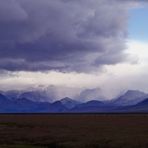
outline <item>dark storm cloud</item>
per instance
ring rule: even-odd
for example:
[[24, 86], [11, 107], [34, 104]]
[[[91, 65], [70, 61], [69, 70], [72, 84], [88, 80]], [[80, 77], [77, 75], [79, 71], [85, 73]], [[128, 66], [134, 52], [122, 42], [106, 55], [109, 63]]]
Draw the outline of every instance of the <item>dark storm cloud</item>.
[[1, 0], [0, 3], [0, 69], [13, 71], [26, 70], [48, 70], [73, 71], [91, 71], [105, 64], [115, 64], [124, 60], [125, 55], [123, 53], [125, 46], [125, 42], [127, 23], [127, 12], [129, 7], [129, 3], [124, 1], [118, 0], [48, 0]]

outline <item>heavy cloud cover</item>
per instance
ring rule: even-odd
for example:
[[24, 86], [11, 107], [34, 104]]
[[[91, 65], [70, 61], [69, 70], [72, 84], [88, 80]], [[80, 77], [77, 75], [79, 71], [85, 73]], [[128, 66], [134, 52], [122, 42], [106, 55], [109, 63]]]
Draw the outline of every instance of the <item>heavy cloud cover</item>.
[[129, 6], [129, 1], [113, 0], [42, 0], [1, 0], [0, 3], [0, 70], [17, 71], [23, 70], [26, 71], [58, 70], [63, 71], [74, 71], [81, 72], [92, 71], [103, 65], [110, 64], [115, 64], [123, 61], [126, 56], [124, 53], [125, 45], [125, 40], [127, 33], [127, 14]]

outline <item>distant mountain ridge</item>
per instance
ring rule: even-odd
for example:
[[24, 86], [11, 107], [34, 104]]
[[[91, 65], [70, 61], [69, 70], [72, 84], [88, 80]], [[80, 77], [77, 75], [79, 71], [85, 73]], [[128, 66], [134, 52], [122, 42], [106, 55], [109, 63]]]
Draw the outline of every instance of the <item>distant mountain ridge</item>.
[[126, 93], [119, 97], [115, 100], [112, 102], [116, 105], [123, 106], [134, 105], [142, 101], [146, 98], [148, 97], [148, 94], [145, 93], [137, 90], [128, 90]]
[[64, 98], [60, 100], [59, 100], [66, 108], [71, 109], [75, 107], [80, 104], [81, 104], [81, 102], [74, 100], [70, 98], [66, 97], [67, 98]]
[[[116, 99], [112, 101], [105, 101], [93, 100], [85, 102], [80, 102], [67, 97], [57, 101], [53, 102], [42, 102], [38, 101], [42, 98], [36, 99], [38, 100], [34, 102], [35, 98], [27, 98], [28, 94], [24, 96], [24, 92], [19, 94], [17, 99], [13, 97], [18, 94], [11, 91], [11, 92], [3, 94], [5, 93], [0, 93], [0, 113], [94, 113], [111, 113], [124, 112], [122, 113], [129, 112], [147, 112], [148, 114], [148, 96], [147, 94], [140, 91], [133, 90], [129, 90], [124, 94]], [[31, 92], [31, 96], [40, 97], [42, 97], [39, 95]], [[11, 94], [13, 94], [11, 99]], [[9, 94], [8, 96], [6, 95]]]
[[38, 90], [24, 91], [10, 90], [8, 91], [0, 91], [0, 93], [4, 95], [8, 98], [12, 100], [16, 100], [20, 98], [26, 98], [33, 101], [38, 102], [46, 102], [50, 101], [49, 102], [53, 100], [48, 95], [46, 92], [47, 91], [42, 90]]

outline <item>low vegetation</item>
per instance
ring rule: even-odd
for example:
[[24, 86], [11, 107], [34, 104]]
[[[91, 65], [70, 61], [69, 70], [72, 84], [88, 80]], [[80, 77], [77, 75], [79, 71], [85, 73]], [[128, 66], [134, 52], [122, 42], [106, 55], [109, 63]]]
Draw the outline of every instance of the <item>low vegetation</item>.
[[11, 115], [0, 115], [0, 148], [120, 148], [148, 148], [148, 115], [146, 114], [114, 114], [53, 114], [47, 114], [25, 115], [21, 114], [17, 115]]

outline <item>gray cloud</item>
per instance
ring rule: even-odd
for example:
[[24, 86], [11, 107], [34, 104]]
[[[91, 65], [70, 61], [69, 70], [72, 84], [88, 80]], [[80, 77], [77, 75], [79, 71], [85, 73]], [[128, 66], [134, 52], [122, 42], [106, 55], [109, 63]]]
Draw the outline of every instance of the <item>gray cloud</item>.
[[0, 3], [0, 69], [11, 71], [30, 70], [28, 71], [45, 70], [76, 71], [82, 72], [83, 71], [91, 71], [105, 64], [114, 64], [124, 61], [126, 56], [123, 52], [125, 48], [125, 40], [127, 33], [126, 27], [127, 23], [127, 14], [129, 6], [129, 2], [118, 0], [53, 0], [55, 1], [47, 0], [1, 0]]

